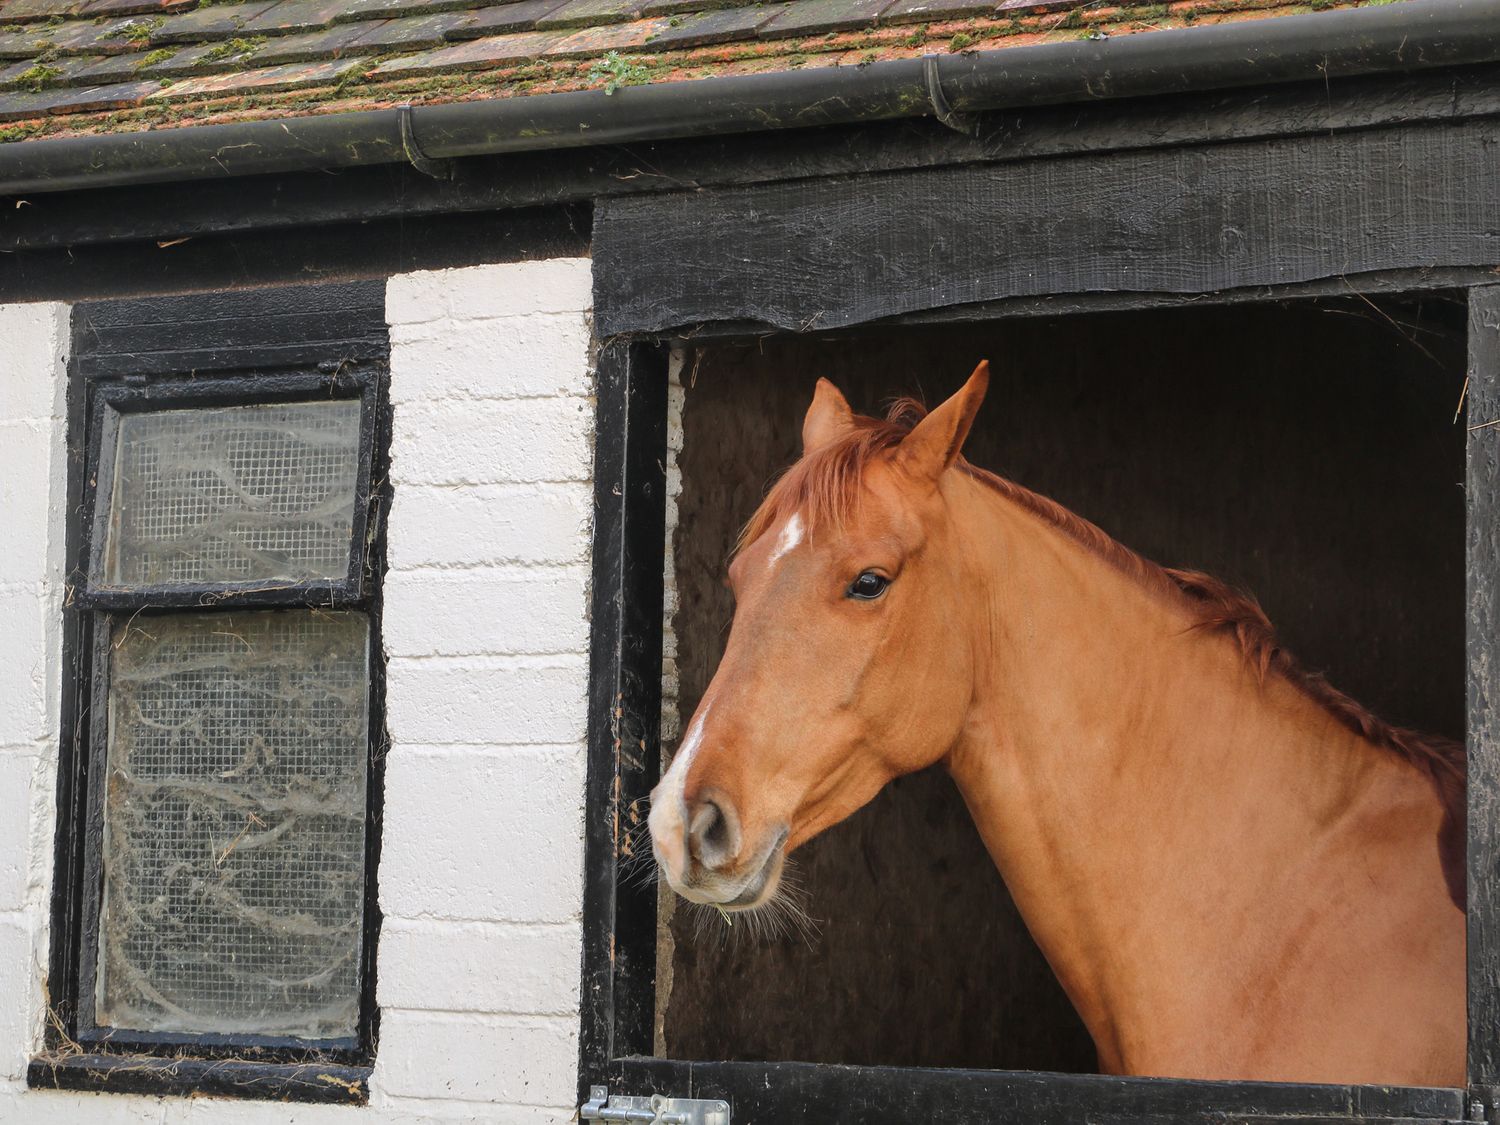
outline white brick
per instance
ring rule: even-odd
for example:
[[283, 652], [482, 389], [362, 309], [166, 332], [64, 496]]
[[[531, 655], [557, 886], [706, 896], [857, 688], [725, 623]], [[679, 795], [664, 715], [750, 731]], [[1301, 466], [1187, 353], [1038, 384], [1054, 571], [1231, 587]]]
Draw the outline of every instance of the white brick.
[[20, 910], [26, 903], [27, 889], [30, 877], [32, 781], [36, 765], [35, 753], [18, 750], [0, 750], [0, 912]]
[[395, 741], [411, 745], [474, 744], [481, 745], [559, 744], [580, 742], [586, 733], [587, 665], [581, 656], [448, 659], [393, 658], [388, 667], [387, 692], [388, 725]]
[[583, 847], [581, 838], [584, 756], [581, 748], [550, 751], [393, 751], [387, 765], [380, 887], [381, 908], [392, 917], [429, 917], [500, 921], [567, 921], [577, 918], [580, 909]]
[[17, 745], [32, 742], [47, 733], [45, 709], [48, 695], [44, 682], [47, 646], [43, 622], [42, 597], [35, 588], [13, 587], [0, 590], [0, 666], [0, 745]]
[[[564, 1125], [570, 1114], [529, 1106], [491, 1106], [468, 1101], [436, 1101], [429, 1099], [373, 1099], [370, 1106], [316, 1105], [205, 1097], [169, 1099], [166, 1103], [164, 1125], [427, 1125], [433, 1121], [452, 1125], [510, 1125], [524, 1122], [533, 1125], [549, 1122]], [[92, 1125], [92, 1118], [78, 1118], [76, 1125]]]
[[448, 565], [465, 566], [502, 563], [571, 563], [586, 559], [591, 525], [592, 487], [579, 484], [488, 486], [461, 489], [408, 485], [396, 489], [390, 523], [388, 555], [393, 568]]
[[7, 1103], [0, 1098], [0, 1122], [17, 1125], [161, 1125], [168, 1104], [166, 1099], [130, 1095], [108, 1094], [85, 1094], [40, 1089], [26, 1091], [16, 1099], [15, 1118], [6, 1117]]
[[[382, 1104], [382, 1114], [368, 1125], [428, 1125], [439, 1122], [449, 1125], [569, 1125], [578, 1125], [577, 1107], [572, 1105], [549, 1107], [503, 1105], [423, 1099], [384, 1098]], [[405, 1105], [421, 1106], [420, 1110], [403, 1113], [401, 1107]], [[356, 1125], [367, 1125], [362, 1118]]]
[[32, 986], [38, 970], [30, 931], [24, 920], [25, 915], [11, 914], [0, 918], [0, 1080], [18, 1080], [24, 1078], [31, 1044]]
[[67, 306], [53, 303], [0, 305], [0, 419], [60, 417], [64, 410], [64, 383], [60, 375], [66, 352], [69, 319]]
[[392, 477], [399, 485], [407, 482], [433, 484], [580, 481], [591, 479], [593, 402], [585, 398], [551, 398], [541, 399], [450, 401], [406, 404], [394, 413], [395, 435], [392, 452]]
[[0, 512], [4, 516], [5, 532], [0, 537], [0, 582], [37, 582], [47, 573], [48, 553], [49, 509], [54, 430], [53, 422], [42, 421], [0, 421]]
[[383, 635], [387, 650], [392, 655], [546, 653], [588, 651], [587, 575], [582, 567], [564, 568], [448, 571], [391, 571], [384, 586]]
[[[576, 925], [526, 925], [466, 922], [412, 921], [390, 918], [382, 926], [377, 977], [379, 1002], [383, 1007], [434, 1010], [537, 1014], [577, 1015], [582, 935]], [[434, 965], [443, 965], [443, 973], [433, 973]]]
[[377, 1125], [387, 1125], [384, 1117], [362, 1106], [292, 1104], [228, 1098], [195, 1098], [188, 1099], [173, 1098], [167, 1105], [164, 1125]]
[[392, 331], [393, 367], [391, 398], [397, 404], [446, 398], [497, 398], [588, 395], [591, 391], [589, 364], [590, 324], [586, 315], [574, 312], [482, 321], [454, 321], [446, 319], [419, 326], [398, 326]]
[[386, 306], [388, 324], [395, 325], [426, 322], [446, 316], [462, 319], [480, 319], [543, 313], [588, 311], [592, 306], [591, 262], [587, 259], [553, 259], [541, 261], [411, 273], [392, 277], [388, 283]]
[[438, 1016], [395, 1010], [383, 1013], [381, 1051], [377, 1061], [376, 1079], [382, 1092], [397, 1097], [421, 1097], [542, 1106], [570, 1110], [574, 1107], [577, 1044], [576, 1021], [570, 1019]]
[[592, 262], [588, 259], [549, 259], [490, 268], [488, 272], [472, 279], [474, 283], [455, 286], [450, 291], [450, 314], [456, 318], [484, 318], [523, 315], [537, 313], [584, 312], [592, 309]]

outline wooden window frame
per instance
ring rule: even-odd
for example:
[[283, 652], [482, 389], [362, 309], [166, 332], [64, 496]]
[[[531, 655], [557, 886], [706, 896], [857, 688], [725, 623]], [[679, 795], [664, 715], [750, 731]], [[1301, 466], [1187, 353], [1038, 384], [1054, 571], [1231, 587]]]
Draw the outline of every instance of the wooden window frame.
[[[1500, 1091], [1500, 734], [1500, 427], [1471, 428], [1467, 440], [1468, 707], [1469, 1037], [1467, 1088], [1450, 1089], [1129, 1078], [1092, 1075], [802, 1063], [662, 1059], [652, 1056], [655, 996], [656, 886], [630, 877], [624, 838], [640, 828], [659, 771], [668, 343], [686, 335], [614, 342], [602, 351], [599, 366], [586, 862], [579, 1096], [598, 1084], [622, 1094], [722, 1099], [731, 1104], [734, 1124], [788, 1120], [857, 1122], [861, 1125], [900, 1125], [919, 1120], [955, 1125], [1047, 1125], [1052, 1122], [1163, 1125], [1169, 1121], [1338, 1123], [1495, 1120]], [[1500, 419], [1500, 286], [1469, 286], [1469, 418]], [[951, 318], [941, 309], [921, 316], [923, 324]], [[950, 310], [953, 321], [973, 321], [972, 311]], [[1173, 303], [1160, 298], [1136, 303], [1141, 309]]]
[[[386, 739], [381, 623], [390, 436], [389, 365], [380, 348], [309, 344], [274, 360], [253, 348], [227, 349], [214, 357], [221, 372], [190, 371], [93, 354], [76, 313], [69, 378], [67, 572], [63, 628], [63, 679], [48, 1014], [43, 1051], [27, 1068], [30, 1086], [135, 1093], [200, 1093], [251, 1098], [360, 1104], [366, 1101], [378, 1030], [374, 961], [381, 922], [376, 893]], [[98, 653], [120, 615], [279, 609], [350, 609], [367, 619], [369, 631], [368, 743], [359, 1015], [355, 1036], [311, 1041], [289, 1036], [159, 1033], [100, 1028], [93, 1024], [91, 997], [102, 875], [99, 862], [101, 756], [105, 750]], [[360, 402], [359, 459], [349, 568], [339, 578], [274, 584], [259, 582], [99, 589], [88, 579], [97, 504], [108, 504], [100, 471], [105, 414], [314, 401], [333, 398]]]

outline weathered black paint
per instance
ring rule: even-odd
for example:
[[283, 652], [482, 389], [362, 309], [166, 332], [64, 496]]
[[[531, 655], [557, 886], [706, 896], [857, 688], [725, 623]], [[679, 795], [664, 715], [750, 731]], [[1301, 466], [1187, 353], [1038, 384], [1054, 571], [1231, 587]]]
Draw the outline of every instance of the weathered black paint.
[[[1500, 530], [1500, 285], [1471, 289], [1469, 306], [1468, 457], [1467, 481], [1468, 621], [1468, 1044], [1468, 1076], [1471, 1087], [1500, 1087], [1500, 713]], [[1485, 1098], [1491, 1110], [1496, 1107], [1493, 1096]]]
[[334, 1104], [363, 1104], [368, 1096], [369, 1066], [344, 1066], [325, 1063], [269, 1062], [100, 1054], [87, 1054], [32, 1061], [27, 1071], [28, 1084], [34, 1087], [161, 1096], [186, 1094]]
[[734, 1125], [781, 1125], [788, 1122], [837, 1122], [841, 1125], [910, 1125], [913, 1121], [960, 1125], [1095, 1125], [1165, 1125], [1169, 1122], [1223, 1125], [1241, 1121], [1391, 1122], [1395, 1120], [1460, 1121], [1466, 1112], [1462, 1090], [1179, 1080], [1037, 1073], [838, 1066], [828, 1064], [683, 1062], [648, 1059], [617, 1059], [599, 1081], [624, 1094], [659, 1093], [730, 1101]]
[[665, 494], [667, 358], [664, 349], [646, 344], [617, 344], [604, 347], [598, 359], [592, 595], [592, 622], [586, 810], [580, 1095], [612, 1057], [650, 1052], [654, 1006], [656, 895], [631, 852], [650, 845], [644, 829], [647, 796], [659, 769]]
[[[336, 378], [342, 369], [357, 362], [385, 359], [389, 353], [384, 307], [384, 284], [361, 281], [330, 285], [260, 289], [216, 294], [204, 312], [211, 320], [187, 319], [182, 298], [142, 298], [81, 305], [74, 313], [87, 351], [77, 357], [79, 372], [86, 378], [113, 376], [140, 378], [148, 376], [302, 364], [321, 365], [321, 373]], [[161, 395], [167, 392], [154, 384], [144, 393]]]
[[[74, 311], [69, 387], [69, 506], [58, 806], [49, 989], [55, 1020], [49, 1020], [44, 1053], [27, 1070], [30, 1085], [145, 1093], [214, 1093], [228, 1096], [345, 1102], [362, 1102], [379, 1028], [373, 965], [380, 924], [376, 887], [385, 755], [384, 676], [380, 623], [390, 427], [383, 311], [376, 331], [371, 309], [383, 307], [383, 285], [364, 283], [321, 292], [314, 287], [84, 306]], [[90, 716], [103, 713], [107, 689], [100, 652], [109, 638], [110, 610], [160, 612], [174, 606], [213, 609], [329, 604], [361, 609], [370, 622], [371, 670], [366, 828], [366, 884], [359, 1030], [355, 1038], [315, 1041], [276, 1036], [163, 1034], [101, 1029], [92, 1024], [93, 961], [101, 874], [97, 863], [103, 824], [97, 790], [103, 730]], [[354, 559], [343, 582], [230, 593], [173, 590], [119, 591], [90, 589], [87, 574], [99, 455], [98, 412], [293, 400], [331, 395], [362, 400]], [[226, 324], [238, 329], [235, 346], [223, 346], [219, 333]], [[92, 1054], [68, 1056], [65, 1044], [84, 1043]], [[338, 339], [339, 326], [358, 331], [349, 339]]]
[[[588, 212], [575, 206], [480, 215], [432, 216], [365, 223], [342, 211], [314, 220], [312, 225], [286, 232], [275, 230], [193, 237], [181, 243], [170, 239], [18, 252], [0, 256], [0, 301], [83, 300], [163, 294], [215, 293], [253, 287], [342, 282], [359, 278], [383, 278], [393, 273], [560, 256], [576, 257], [588, 254]], [[224, 225], [235, 232], [240, 225], [232, 220]], [[237, 206], [226, 197], [225, 208]], [[239, 191], [253, 190], [237, 183]]]
[[1419, 126], [1189, 148], [766, 185], [601, 201], [594, 227], [596, 326], [602, 337], [732, 320], [791, 330], [834, 328], [925, 310], [1013, 298], [1098, 292], [1181, 293], [1291, 284], [1387, 270], [1491, 265], [1500, 259], [1500, 235], [1492, 219], [1500, 205], [1500, 121], [1476, 120], [1450, 126]]

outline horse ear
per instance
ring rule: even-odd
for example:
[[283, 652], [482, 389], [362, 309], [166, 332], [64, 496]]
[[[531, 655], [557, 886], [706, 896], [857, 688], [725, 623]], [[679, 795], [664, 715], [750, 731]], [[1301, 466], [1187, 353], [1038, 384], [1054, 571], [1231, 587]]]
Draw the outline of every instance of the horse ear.
[[988, 361], [981, 361], [962, 388], [923, 419], [897, 447], [896, 463], [914, 477], [935, 482], [957, 459], [987, 390], [989, 375]]
[[853, 414], [848, 402], [837, 388], [827, 378], [820, 378], [817, 382], [813, 400], [806, 414], [802, 430], [803, 453], [808, 454], [831, 443], [843, 434], [850, 426]]

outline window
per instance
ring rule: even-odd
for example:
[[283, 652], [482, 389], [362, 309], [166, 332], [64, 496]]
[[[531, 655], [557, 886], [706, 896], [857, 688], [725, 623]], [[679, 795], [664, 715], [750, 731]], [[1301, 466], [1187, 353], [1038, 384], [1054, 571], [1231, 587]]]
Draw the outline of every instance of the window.
[[[161, 1077], [151, 1062], [169, 1059], [176, 1087], [264, 1096], [361, 1100], [374, 1033], [372, 957], [377, 919], [372, 894], [382, 734], [378, 623], [385, 364], [382, 356], [352, 361], [326, 343], [303, 349], [321, 362], [242, 366], [229, 373], [131, 373], [128, 356], [75, 363], [72, 448], [78, 468], [67, 635], [72, 738], [62, 778], [52, 1049], [32, 1066], [33, 1083], [120, 1089], [165, 1088], [123, 1073]], [[224, 365], [257, 357], [242, 352], [220, 358]]]

